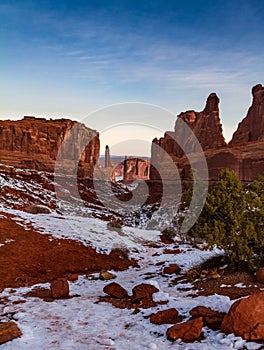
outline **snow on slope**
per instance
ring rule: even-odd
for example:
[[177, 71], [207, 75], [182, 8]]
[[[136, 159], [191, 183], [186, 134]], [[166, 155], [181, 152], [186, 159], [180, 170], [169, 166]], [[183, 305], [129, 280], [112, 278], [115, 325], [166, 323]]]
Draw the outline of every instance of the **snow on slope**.
[[[176, 263], [186, 270], [213, 255], [220, 254], [220, 251], [201, 251], [186, 244], [180, 247], [182, 253], [175, 255], [163, 253], [164, 246], [154, 248], [146, 244], [147, 241], [158, 242], [159, 231], [148, 231], [125, 227], [119, 232], [108, 230], [105, 222], [96, 219], [72, 216], [61, 217], [55, 213], [48, 215], [34, 215], [8, 209], [4, 210], [15, 215], [17, 222], [26, 227], [31, 224], [40, 232], [62, 238], [72, 238], [94, 246], [99, 250], [108, 250], [115, 244], [125, 244], [132, 249], [132, 255], [138, 259], [141, 268], [131, 268], [127, 271], [117, 272], [116, 282], [119, 283], [131, 293], [131, 289], [142, 282], [154, 284], [160, 289], [159, 293], [154, 294], [154, 300], [167, 300], [168, 304], [145, 310], [141, 309], [136, 315], [132, 310], [118, 309], [107, 303], [97, 303], [99, 295], [104, 295], [103, 288], [108, 282], [99, 280], [98, 274], [87, 276], [80, 276], [78, 281], [70, 283], [70, 295], [80, 295], [66, 300], [57, 300], [51, 303], [45, 302], [37, 298], [26, 298], [22, 296], [33, 288], [21, 288], [14, 290], [7, 289], [0, 293], [0, 297], [8, 297], [9, 301], [5, 304], [0, 306], [0, 314], [6, 314], [6, 321], [9, 314], [14, 314], [14, 318], [23, 333], [22, 337], [0, 346], [2, 350], [50, 349], [59, 350], [75, 349], [80, 350], [97, 350], [106, 349], [110, 350], [173, 349], [195, 349], [199, 350], [210, 349], [260, 349], [260, 344], [246, 342], [239, 337], [232, 335], [227, 336], [218, 331], [213, 331], [204, 327], [204, 340], [190, 344], [186, 344], [179, 341], [172, 343], [166, 339], [165, 333], [169, 325], [163, 325], [159, 326], [151, 324], [147, 316], [158, 310], [174, 307], [185, 317], [189, 317], [189, 310], [196, 306], [201, 305], [212, 307], [217, 310], [227, 312], [233, 302], [227, 297], [218, 295], [193, 297], [194, 291], [191, 284], [178, 283], [176, 286], [171, 283], [173, 277], [165, 276], [161, 274], [162, 267], [155, 265], [160, 262], [171, 263]], [[12, 302], [22, 299], [26, 301], [17, 305]], [[184, 287], [190, 287], [184, 291], [180, 290]], [[43, 287], [49, 287], [48, 283], [43, 285]]]

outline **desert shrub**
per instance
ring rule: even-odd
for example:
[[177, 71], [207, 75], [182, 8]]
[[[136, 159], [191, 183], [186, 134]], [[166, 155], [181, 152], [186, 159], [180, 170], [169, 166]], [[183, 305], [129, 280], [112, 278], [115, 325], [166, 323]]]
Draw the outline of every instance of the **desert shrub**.
[[113, 219], [115, 218], [111, 219], [107, 224], [107, 227], [110, 229], [121, 229], [122, 227], [122, 221], [119, 219]]
[[165, 239], [169, 242], [174, 242], [175, 237], [176, 239], [177, 232], [174, 228], [170, 227], [168, 227], [166, 228], [161, 231], [161, 235], [163, 239]]
[[200, 217], [196, 223], [190, 231], [190, 234], [205, 238], [211, 248], [215, 245], [224, 250], [231, 265], [235, 265], [246, 264], [250, 269], [255, 268], [263, 263], [264, 245], [264, 232], [263, 228], [264, 210], [263, 201], [261, 196], [264, 194], [264, 187], [262, 179], [258, 180], [249, 188], [244, 189], [241, 182], [233, 171], [226, 169], [219, 174], [219, 180], [215, 185], [211, 187], [207, 196], [206, 202]]

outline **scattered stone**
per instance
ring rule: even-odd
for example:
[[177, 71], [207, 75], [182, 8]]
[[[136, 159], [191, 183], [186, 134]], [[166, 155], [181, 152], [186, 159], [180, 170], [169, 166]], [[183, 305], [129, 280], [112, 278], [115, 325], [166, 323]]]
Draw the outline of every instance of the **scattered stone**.
[[100, 276], [99, 276], [101, 280], [106, 280], [115, 279], [116, 277], [116, 275], [108, 271], [101, 271], [100, 274]]
[[69, 297], [69, 284], [66, 278], [57, 278], [57, 279], [51, 282], [51, 293], [53, 298], [57, 299], [61, 298], [65, 298]]
[[77, 281], [79, 276], [77, 275], [79, 274], [70, 274], [67, 279], [67, 280], [72, 282]]
[[182, 253], [181, 252], [181, 250], [179, 249], [165, 249], [163, 252], [163, 254], [173, 254], [174, 255]]
[[31, 206], [27, 207], [26, 211], [29, 213], [34, 214], [49, 214], [51, 213], [51, 209], [49, 207], [42, 205], [29, 205]]
[[177, 264], [171, 264], [171, 265], [164, 267], [163, 272], [163, 274], [168, 274], [173, 275], [171, 274], [176, 274], [180, 273], [181, 269]]
[[221, 324], [223, 319], [226, 314], [222, 312], [215, 311], [210, 308], [202, 306], [198, 306], [194, 308], [189, 312], [193, 318], [195, 318], [202, 317], [203, 319], [204, 325], [205, 325], [214, 330], [217, 330], [221, 328]]
[[259, 269], [256, 273], [256, 280], [261, 283], [264, 283], [264, 268]]
[[180, 322], [182, 319], [182, 317], [180, 317], [178, 311], [174, 308], [170, 308], [170, 309], [159, 311], [151, 316], [150, 318], [150, 322], [154, 324], [160, 324], [158, 325], [165, 324], [174, 324]]
[[16, 323], [12, 321], [10, 321], [8, 322], [0, 323], [0, 344], [2, 344], [12, 340], [21, 336], [22, 334]]
[[117, 283], [113, 282], [107, 285], [103, 288], [104, 293], [108, 294], [109, 295], [114, 298], [121, 299], [128, 298], [128, 292], [120, 285]]
[[203, 321], [202, 317], [200, 317], [193, 320], [191, 320], [178, 324], [175, 325], [169, 328], [168, 329], [166, 333], [167, 337], [169, 340], [173, 340], [182, 339], [183, 342], [192, 342], [198, 339], [201, 335], [202, 331]]
[[233, 333], [237, 336], [241, 336], [244, 340], [259, 341], [264, 341], [264, 292], [258, 292], [260, 293], [253, 294], [246, 298], [241, 299], [235, 302], [231, 307], [228, 313], [223, 320], [221, 329], [225, 334]]
[[24, 295], [24, 296], [28, 298], [29, 297], [39, 298], [47, 302], [53, 302], [54, 300], [53, 296], [52, 298], [51, 290], [46, 288], [40, 287], [35, 287], [29, 292]]
[[152, 295], [157, 292], [159, 291], [155, 286], [148, 284], [144, 284], [144, 283], [134, 287], [132, 290], [133, 295], [132, 298], [135, 301], [139, 301], [143, 299], [152, 299]]

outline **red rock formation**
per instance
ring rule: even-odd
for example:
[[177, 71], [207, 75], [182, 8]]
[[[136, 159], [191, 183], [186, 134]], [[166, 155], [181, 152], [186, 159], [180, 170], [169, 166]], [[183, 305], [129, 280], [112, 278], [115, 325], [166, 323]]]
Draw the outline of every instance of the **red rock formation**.
[[234, 134], [230, 143], [230, 146], [234, 146], [239, 144], [244, 143], [260, 140], [264, 140], [264, 88], [260, 83], [252, 88], [253, 101], [251, 107], [250, 107], [246, 116], [238, 126], [238, 128]]
[[[183, 120], [190, 128], [198, 140], [203, 150], [207, 161], [209, 176], [209, 180], [217, 180], [220, 171], [224, 168], [228, 168], [234, 170], [242, 181], [251, 181], [257, 178], [259, 174], [264, 173], [264, 88], [259, 84], [252, 89], [253, 97], [253, 102], [248, 112], [247, 116], [239, 125], [238, 130], [234, 133], [232, 141], [227, 145], [224, 140], [219, 115], [219, 111], [218, 106], [219, 100], [215, 93], [210, 94], [207, 100], [206, 105], [203, 111], [199, 113], [192, 111], [181, 113], [176, 121], [174, 132], [166, 132], [163, 138], [158, 140], [154, 139], [152, 143], [150, 180], [173, 180], [172, 164], [174, 163], [177, 167], [181, 177], [186, 178], [190, 171], [190, 165], [186, 155], [198, 151], [193, 141], [192, 137], [188, 131], [180, 128], [181, 120]], [[166, 169], [161, 177], [154, 165], [159, 165], [159, 168]], [[175, 139], [180, 140], [180, 144], [183, 146], [184, 150], [173, 140]], [[195, 161], [192, 166], [195, 168]]]
[[156, 145], [164, 149], [167, 153], [176, 157], [181, 157], [185, 154], [182, 149], [174, 140], [179, 140], [184, 147], [190, 151], [196, 151], [194, 143], [187, 130], [182, 128], [179, 119], [185, 122], [193, 132], [197, 138], [203, 150], [215, 148], [220, 148], [226, 146], [226, 145], [222, 131], [222, 126], [220, 122], [218, 105], [219, 103], [219, 99], [215, 93], [211, 93], [207, 99], [206, 106], [202, 112], [198, 112], [191, 110], [180, 113], [177, 118], [174, 132], [166, 132], [163, 138], [152, 140]]
[[[90, 176], [99, 155], [99, 136], [97, 132], [88, 128], [83, 124], [68, 119], [48, 120], [43, 118], [25, 117], [23, 120], [13, 121], [8, 120], [0, 121], [0, 155], [1, 163], [11, 165], [17, 167], [48, 171], [53, 173], [56, 158], [62, 144], [63, 144], [61, 151], [62, 158], [60, 163], [64, 172], [67, 168], [70, 171], [79, 154], [81, 154], [79, 161], [79, 165], [80, 175], [86, 176]], [[88, 139], [92, 141], [88, 144], [84, 142]], [[74, 132], [74, 138], [72, 137], [71, 132]], [[67, 139], [69, 142], [62, 142]]]
[[135, 158], [129, 158], [124, 160], [124, 181], [128, 181], [128, 182], [140, 179], [147, 180], [149, 179], [150, 163], [149, 161], [145, 159]]

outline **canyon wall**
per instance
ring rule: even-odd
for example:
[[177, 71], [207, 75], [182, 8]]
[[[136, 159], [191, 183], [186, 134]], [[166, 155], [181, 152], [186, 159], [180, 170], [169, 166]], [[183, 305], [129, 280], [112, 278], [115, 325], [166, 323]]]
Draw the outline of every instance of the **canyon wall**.
[[124, 182], [128, 182], [141, 179], [144, 180], [148, 180], [149, 178], [150, 167], [150, 163], [148, 160], [139, 158], [128, 158], [124, 160], [124, 170], [123, 174]]
[[[68, 119], [46, 120], [45, 118], [26, 117], [17, 121], [5, 120], [0, 121], [0, 163], [13, 166], [20, 168], [25, 168], [34, 169], [42, 171], [53, 172], [56, 159], [60, 154], [60, 158], [56, 164], [61, 166], [61, 172], [71, 173], [75, 164], [78, 163], [78, 175], [82, 177], [91, 177], [94, 166], [98, 158], [100, 149], [99, 134], [95, 131], [86, 127], [85, 125]], [[91, 140], [88, 144], [86, 140]]]

